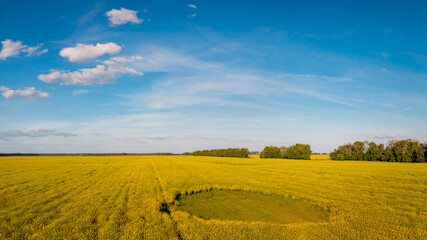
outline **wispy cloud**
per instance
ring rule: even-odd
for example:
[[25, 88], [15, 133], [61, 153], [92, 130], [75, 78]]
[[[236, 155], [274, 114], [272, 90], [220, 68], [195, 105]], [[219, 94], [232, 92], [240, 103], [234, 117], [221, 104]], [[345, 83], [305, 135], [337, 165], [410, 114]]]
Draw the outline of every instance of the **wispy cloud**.
[[20, 137], [33, 137], [31, 138], [44, 137], [52, 136], [59, 137], [74, 137], [79, 135], [75, 133], [59, 132], [54, 129], [44, 129], [24, 130], [20, 130], [14, 129], [12, 130], [4, 131], [0, 131], [0, 140], [9, 141], [13, 141], [15, 138]]
[[[317, 91], [314, 87], [316, 84], [332, 82], [352, 82], [353, 78], [345, 77], [326, 76], [295, 74], [277, 74], [269, 72], [251, 72], [246, 70], [230, 67], [225, 63], [220, 63], [205, 61], [167, 49], [153, 48], [151, 53], [145, 53], [145, 60], [135, 65], [136, 68], [145, 72], [170, 72], [167, 76], [158, 80], [148, 93], [134, 95], [134, 101], [147, 107], [158, 109], [172, 109], [178, 107], [201, 105], [205, 104], [214, 105], [218, 105], [228, 101], [228, 99], [237, 96], [245, 96], [250, 97], [261, 96], [265, 99], [277, 96], [281, 96], [285, 93], [296, 94], [305, 96], [333, 103], [349, 106], [355, 106], [352, 102], [344, 99], [339, 96], [335, 96], [322, 92]], [[308, 83], [312, 87], [307, 87]]]
[[91, 91], [84, 89], [77, 89], [79, 90], [74, 90], [72, 93], [73, 97], [74, 96], [85, 94], [92, 92]]
[[162, 141], [164, 140], [173, 138], [174, 137], [162, 136], [140, 136], [138, 137], [127, 137], [117, 138], [121, 141], [129, 142], [142, 143], [151, 143], [154, 141]]
[[387, 103], [380, 103], [371, 101], [367, 101], [362, 99], [353, 99], [353, 101], [357, 102], [371, 105], [380, 106], [388, 108], [392, 108], [397, 107], [393, 104]]
[[191, 8], [195, 9], [198, 7], [196, 5], [192, 4], [188, 4], [188, 7]]
[[173, 50], [165, 48], [159, 47], [150, 47], [140, 53], [145, 58], [134, 66], [143, 72], [147, 71], [152, 72], [180, 72], [187, 71], [188, 69], [208, 71], [217, 71], [223, 65], [218, 63], [212, 62], [201, 61], [197, 59], [190, 55], [183, 54]]
[[[363, 92], [359, 91], [359, 86], [370, 79], [380, 77], [384, 78], [378, 70], [368, 68], [364, 71], [352, 71], [339, 75], [298, 74], [275, 70], [262, 70], [258, 68], [248, 68], [239, 63], [223, 61], [219, 62], [212, 60], [211, 55], [191, 54], [160, 47], [147, 46], [137, 52], [144, 56], [144, 60], [134, 65], [135, 69], [145, 72], [162, 72], [167, 73], [158, 77], [150, 89], [142, 93], [130, 93], [132, 106], [147, 107], [153, 109], [171, 109], [204, 105], [208, 106], [233, 105], [248, 105], [248, 101], [255, 105], [268, 105], [281, 99], [279, 102], [295, 104], [295, 98], [302, 99], [306, 102], [311, 101], [317, 105], [326, 104], [333, 104], [350, 108], [367, 109], [377, 106], [376, 110], [382, 109], [388, 111], [401, 105], [397, 99], [391, 99], [388, 94], [374, 90], [379, 86], [374, 86]], [[394, 74], [386, 77], [393, 79], [401, 77]], [[410, 78], [421, 78], [415, 75]]]
[[27, 53], [26, 57], [27, 56], [39, 56], [43, 54], [48, 52], [48, 49], [42, 49], [43, 45], [44, 44], [39, 44], [38, 46], [30, 47], [24, 49], [21, 51]]
[[393, 135], [381, 134], [379, 135], [370, 135], [369, 138], [371, 139], [383, 141], [386, 141], [398, 139], [402, 139], [402, 136]]

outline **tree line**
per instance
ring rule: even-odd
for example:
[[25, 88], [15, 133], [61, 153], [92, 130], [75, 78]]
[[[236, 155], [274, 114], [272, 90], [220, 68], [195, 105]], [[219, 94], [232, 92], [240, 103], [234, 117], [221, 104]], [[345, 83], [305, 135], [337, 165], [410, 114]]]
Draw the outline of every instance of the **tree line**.
[[195, 151], [193, 153], [194, 156], [206, 156], [225, 157], [231, 157], [244, 158], [248, 158], [250, 153], [248, 149], [246, 148], [229, 148], [227, 149], [218, 149]]
[[309, 160], [312, 152], [311, 149], [310, 145], [306, 144], [300, 144], [298, 143], [289, 147], [281, 146], [283, 147], [270, 146], [266, 146], [262, 152], [260, 154], [260, 158], [275, 158], [296, 159], [304, 159]]
[[426, 162], [427, 154], [427, 145], [420, 143], [415, 140], [408, 139], [404, 140], [393, 140], [388, 142], [387, 147], [382, 144], [377, 144], [373, 142], [364, 141], [366, 142], [357, 141], [352, 144], [351, 143], [340, 146], [331, 153], [330, 154], [331, 160], [348, 160], [371, 161], [405, 162]]

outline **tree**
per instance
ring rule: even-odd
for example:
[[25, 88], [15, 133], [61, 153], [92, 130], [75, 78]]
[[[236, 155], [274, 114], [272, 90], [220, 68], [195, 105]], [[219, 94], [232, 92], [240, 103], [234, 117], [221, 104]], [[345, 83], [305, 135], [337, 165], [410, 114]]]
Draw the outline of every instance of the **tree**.
[[273, 146], [266, 146], [262, 152], [260, 154], [260, 158], [280, 158], [282, 157], [281, 153], [280, 148]]
[[425, 162], [424, 149], [423, 150], [424, 146], [423, 145], [416, 141], [413, 141], [409, 142], [408, 150], [408, 154], [411, 160], [411, 162]]
[[425, 162], [427, 157], [426, 149], [425, 145], [420, 143], [415, 140], [407, 139], [405, 140], [395, 140], [389, 141], [387, 146], [385, 149], [383, 144], [378, 145], [373, 142], [368, 143], [367, 141], [363, 142], [357, 141], [352, 144], [348, 144], [340, 146], [331, 153], [330, 156], [332, 160], [356, 160], [379, 161], [402, 162]]
[[427, 142], [423, 144], [424, 157], [424, 161], [427, 161]]
[[364, 159], [365, 147], [365, 143], [360, 141], [357, 141], [353, 143], [352, 148], [352, 154], [351, 159], [353, 160], [357, 160], [362, 161]]
[[282, 147], [281, 145], [280, 150], [281, 157], [284, 157], [285, 154], [288, 148], [289, 147], [283, 146]]
[[330, 154], [331, 160], [354, 160], [353, 157], [353, 145], [350, 143], [340, 146], [331, 153]]
[[193, 155], [198, 156], [206, 156], [225, 157], [230, 157], [247, 158], [249, 155], [249, 150], [246, 148], [230, 148], [226, 149], [215, 149], [209, 150], [197, 151], [193, 152]]
[[294, 145], [284, 149], [284, 152], [283, 157], [289, 159], [305, 159], [309, 160], [312, 152], [310, 148], [310, 145], [306, 144], [300, 144], [298, 143]]
[[383, 158], [382, 157], [384, 151], [384, 147], [383, 144], [377, 145], [376, 143], [372, 142], [370, 142], [368, 146], [369, 146], [366, 152], [365, 153], [364, 160], [371, 161], [382, 161]]

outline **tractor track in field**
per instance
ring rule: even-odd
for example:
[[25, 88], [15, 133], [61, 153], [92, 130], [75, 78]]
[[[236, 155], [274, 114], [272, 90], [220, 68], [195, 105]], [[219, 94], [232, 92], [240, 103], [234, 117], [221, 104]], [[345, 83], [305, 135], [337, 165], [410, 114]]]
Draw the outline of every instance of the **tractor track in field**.
[[[156, 181], [160, 191], [160, 193], [162, 196], [163, 201], [162, 202], [160, 208], [163, 208], [163, 204], [167, 204], [167, 195], [166, 188], [161, 178], [160, 173], [154, 163], [152, 159], [150, 159], [151, 165], [152, 165], [155, 176]], [[166, 213], [171, 221], [173, 228], [179, 240], [183, 240], [182, 236], [178, 228], [176, 220], [174, 219], [170, 213], [169, 207], [168, 205], [164, 206], [166, 207], [165, 211], [161, 211]]]

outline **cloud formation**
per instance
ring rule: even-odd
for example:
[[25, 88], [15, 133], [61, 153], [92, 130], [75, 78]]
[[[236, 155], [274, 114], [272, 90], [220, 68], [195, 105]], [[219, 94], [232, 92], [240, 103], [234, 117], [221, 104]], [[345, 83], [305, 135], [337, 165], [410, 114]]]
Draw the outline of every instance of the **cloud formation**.
[[193, 4], [189, 4], [188, 6], [189, 8], [193, 8], [196, 9], [197, 7], [197, 6]]
[[122, 7], [120, 10], [116, 9], [112, 9], [112, 10], [106, 13], [106, 15], [113, 26], [118, 25], [122, 25], [128, 23], [130, 23], [139, 24], [143, 22], [143, 20], [138, 18], [137, 13], [138, 15], [138, 11], [129, 10]]
[[4, 131], [0, 131], [0, 140], [5, 140], [9, 141], [13, 140], [17, 137], [45, 137], [49, 136], [64, 137], [71, 137], [78, 136], [78, 134], [72, 133], [62, 132], [58, 132], [54, 129], [45, 129], [25, 130], [20, 130], [14, 129], [12, 130]]
[[49, 49], [42, 49], [40, 48], [44, 45], [42, 44], [37, 45], [39, 46], [29, 47], [27, 48], [22, 50], [22, 52], [28, 53], [27, 54], [26, 56], [39, 56], [49, 51], [47, 50]]
[[150, 91], [140, 94], [136, 94], [133, 99], [138, 106], [144, 105], [149, 108], [158, 109], [170, 109], [200, 105], [223, 106], [232, 104], [245, 105], [243, 101], [229, 101], [239, 96], [245, 96], [246, 100], [255, 96], [261, 96], [264, 101], [256, 100], [258, 104], [267, 104], [275, 97], [299, 95], [331, 103], [352, 107], [356, 105], [350, 98], [324, 92], [325, 87], [334, 82], [353, 82], [352, 78], [341, 76], [328, 76], [304, 74], [282, 74], [263, 72], [250, 72], [215, 62], [202, 60], [167, 49], [157, 48], [151, 48], [145, 54], [146, 58], [136, 65], [138, 70], [146, 72], [171, 72], [168, 76], [155, 83]]
[[124, 74], [137, 75], [141, 76], [143, 74], [132, 68], [124, 66], [128, 63], [142, 60], [142, 57], [138, 56], [128, 57], [130, 58], [120, 57], [114, 57], [109, 60], [105, 61], [98, 65], [94, 68], [86, 68], [80, 69], [76, 71], [70, 71], [62, 70], [63, 71], [56, 70], [51, 70], [51, 73], [47, 74], [42, 74], [38, 76], [38, 79], [44, 82], [49, 83], [55, 83], [61, 81], [61, 85], [80, 85], [103, 84], [107, 84], [114, 83], [118, 77]]
[[30, 47], [26, 46], [28, 45], [23, 45], [23, 41], [14, 41], [9, 39], [5, 39], [7, 40], [2, 41], [2, 48], [0, 52], [0, 60], [4, 60], [9, 57], [17, 56], [22, 52], [27, 53], [27, 56], [38, 56], [43, 54], [47, 52], [49, 50], [45, 49], [41, 49], [42, 45], [42, 44], [37, 45], [39, 46]]
[[104, 44], [98, 43], [96, 45], [90, 44], [77, 44], [76, 47], [63, 48], [60, 52], [60, 55], [65, 58], [68, 58], [72, 62], [82, 62], [94, 59], [101, 56], [106, 54], [110, 54], [110, 55], [119, 53], [121, 50], [121, 46], [111, 42], [109, 42]]
[[48, 98], [50, 97], [48, 93], [44, 92], [38, 91], [33, 87], [27, 87], [23, 90], [17, 89], [19, 90], [13, 90], [8, 88], [4, 86], [0, 86], [0, 92], [3, 92], [1, 93], [6, 99], [13, 98], [22, 97], [30, 99], [41, 99]]

